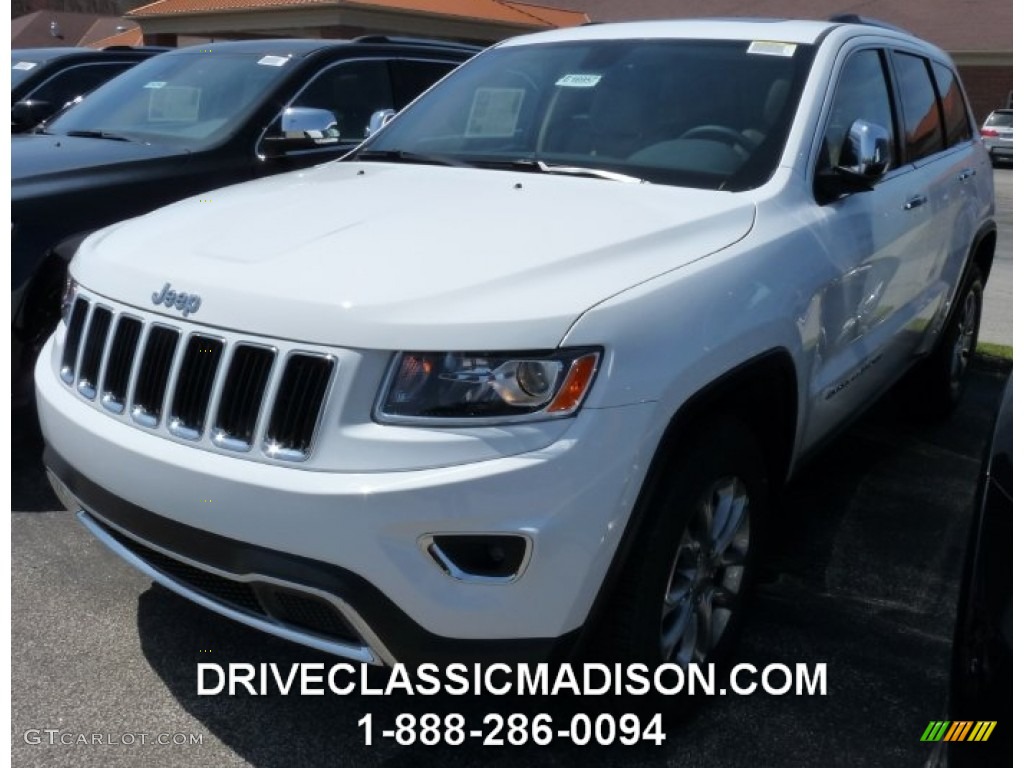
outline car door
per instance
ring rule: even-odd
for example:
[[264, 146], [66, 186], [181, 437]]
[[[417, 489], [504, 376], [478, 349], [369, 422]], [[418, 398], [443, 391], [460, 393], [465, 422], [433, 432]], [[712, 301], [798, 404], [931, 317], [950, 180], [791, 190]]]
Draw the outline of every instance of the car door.
[[906, 161], [900, 138], [901, 120], [898, 114], [889, 53], [881, 46], [862, 46], [847, 50], [842, 57], [818, 146], [818, 173], [828, 173], [842, 164], [846, 137], [852, 123], [860, 119], [879, 127], [893, 138], [891, 167], [871, 190], [821, 200], [809, 227], [826, 261], [828, 278], [812, 301], [816, 348], [809, 380], [805, 445], [813, 445], [872, 401], [909, 362], [915, 336], [913, 329], [918, 310], [915, 303], [924, 262], [930, 263], [930, 210], [921, 200], [928, 195], [913, 164]]
[[[918, 326], [938, 332], [946, 302], [952, 300], [974, 233], [973, 223], [979, 220], [977, 185], [980, 171], [985, 175], [989, 169], [980, 167], [984, 158], [972, 145], [973, 134], [956, 78], [949, 68], [914, 52], [896, 49], [892, 52], [893, 67], [901, 105], [908, 159], [914, 166], [918, 180], [920, 205], [926, 213], [929, 225], [915, 260], [917, 295], [913, 298], [918, 308]], [[922, 336], [922, 344], [926, 344], [928, 336]]]

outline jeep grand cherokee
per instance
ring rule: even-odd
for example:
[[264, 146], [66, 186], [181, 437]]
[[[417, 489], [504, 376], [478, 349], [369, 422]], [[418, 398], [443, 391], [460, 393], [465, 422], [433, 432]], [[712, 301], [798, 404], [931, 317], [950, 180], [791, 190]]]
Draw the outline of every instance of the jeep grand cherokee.
[[705, 663], [725, 654], [751, 587], [753, 561], [771, 522], [769, 500], [807, 456], [905, 374], [912, 377], [916, 402], [940, 413], [956, 403], [976, 341], [983, 289], [995, 244], [992, 170], [948, 55], [909, 34], [860, 23], [738, 20], [605, 24], [510, 39], [461, 67], [343, 161], [218, 191], [96, 233], [73, 260], [64, 321], [43, 352], [36, 373], [47, 463], [61, 495], [94, 535], [155, 580], [220, 613], [280, 636], [366, 662], [545, 656], [570, 652], [588, 638], [614, 658]]

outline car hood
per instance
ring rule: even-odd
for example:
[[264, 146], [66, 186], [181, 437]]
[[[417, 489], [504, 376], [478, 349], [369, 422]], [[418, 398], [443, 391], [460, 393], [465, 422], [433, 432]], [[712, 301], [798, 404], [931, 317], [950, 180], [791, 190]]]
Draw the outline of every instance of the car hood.
[[193, 198], [95, 234], [82, 245], [72, 273], [85, 286], [112, 299], [180, 318], [183, 311], [155, 305], [150, 298], [164, 287], [201, 297], [201, 304], [188, 319], [201, 324], [319, 344], [380, 349], [513, 348], [556, 346], [579, 315], [608, 297], [733, 244], [751, 230], [755, 208], [748, 196], [588, 178], [446, 167], [342, 162], [231, 187]]
[[11, 140], [11, 164], [12, 194], [16, 193], [18, 187], [36, 182], [54, 182], [64, 179], [73, 179], [83, 174], [98, 170], [109, 170], [122, 164], [139, 162], [163, 158], [187, 157], [188, 151], [180, 148], [106, 139], [39, 134], [13, 136]]

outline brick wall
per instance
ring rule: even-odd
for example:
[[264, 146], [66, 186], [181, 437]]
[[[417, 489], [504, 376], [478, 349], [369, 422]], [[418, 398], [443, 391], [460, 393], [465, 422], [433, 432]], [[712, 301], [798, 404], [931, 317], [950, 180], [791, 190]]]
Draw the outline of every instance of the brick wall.
[[993, 109], [1006, 107], [1008, 98], [1012, 91], [1012, 66], [960, 66], [959, 70], [974, 115], [979, 125]]

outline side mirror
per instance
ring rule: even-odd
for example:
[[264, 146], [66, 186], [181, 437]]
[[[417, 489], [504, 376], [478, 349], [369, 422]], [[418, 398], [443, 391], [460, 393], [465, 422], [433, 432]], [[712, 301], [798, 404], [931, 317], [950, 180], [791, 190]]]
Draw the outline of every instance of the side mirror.
[[845, 175], [857, 176], [873, 186], [889, 169], [891, 162], [892, 139], [887, 130], [879, 125], [857, 119], [851, 126], [845, 138], [841, 151], [838, 170]]
[[825, 202], [837, 199], [845, 195], [859, 192], [870, 191], [889, 169], [892, 161], [892, 138], [887, 128], [859, 119], [852, 123], [843, 140], [838, 164], [833, 167], [826, 167], [816, 175], [815, 188], [819, 201]]
[[303, 107], [289, 107], [284, 110], [275, 129], [263, 139], [262, 146], [266, 156], [277, 157], [294, 150], [312, 149], [323, 146], [340, 143], [340, 134], [334, 114], [327, 110]]
[[54, 110], [53, 105], [46, 101], [22, 100], [12, 105], [11, 116], [12, 130], [16, 132], [26, 131], [34, 127], [48, 117]]
[[365, 131], [365, 136], [368, 137], [374, 134], [382, 128], [395, 117], [396, 113], [395, 109], [381, 109], [373, 112], [370, 117], [369, 122]]

